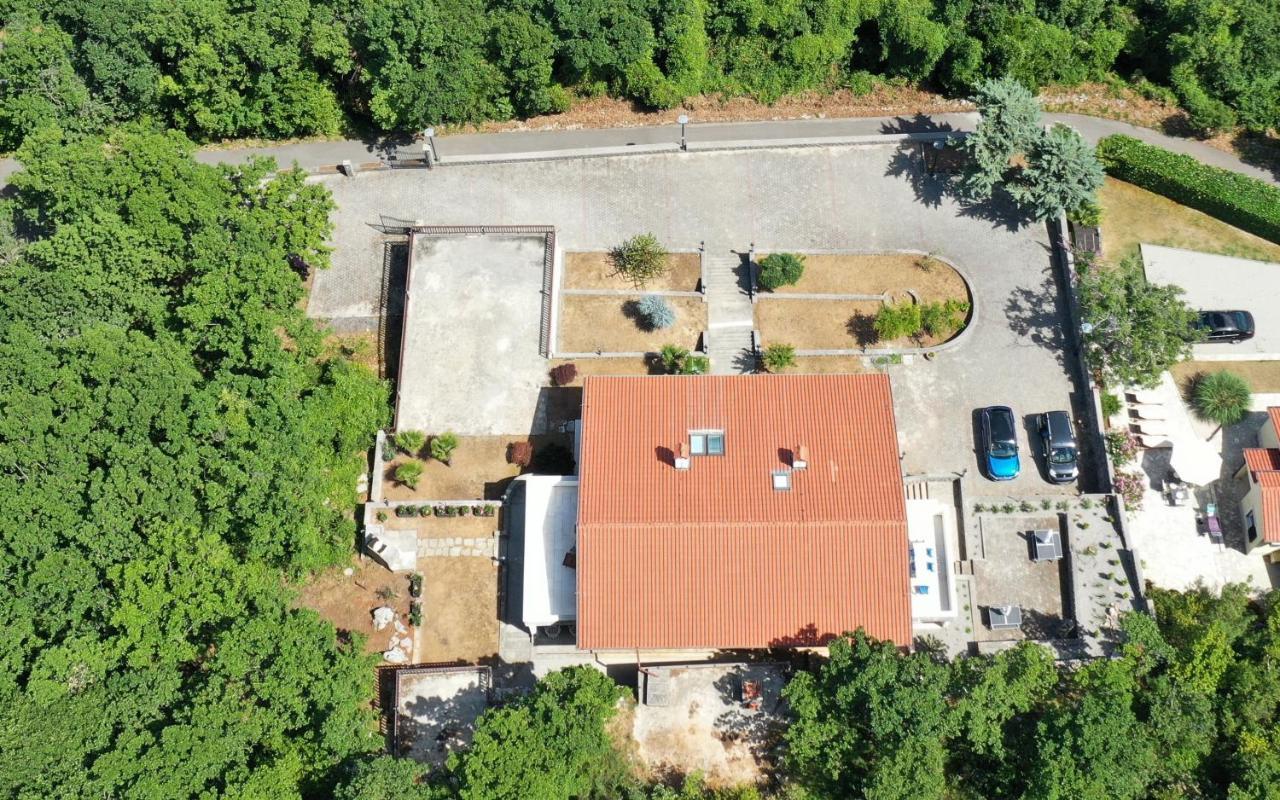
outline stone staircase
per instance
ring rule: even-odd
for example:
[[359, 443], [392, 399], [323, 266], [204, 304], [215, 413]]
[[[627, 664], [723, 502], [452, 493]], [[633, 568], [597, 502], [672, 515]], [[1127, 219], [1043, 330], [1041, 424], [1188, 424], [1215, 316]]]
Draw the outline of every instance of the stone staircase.
[[705, 288], [708, 306], [707, 346], [713, 374], [754, 373], [758, 368], [758, 358], [753, 346], [754, 312], [747, 286], [746, 264], [743, 257], [726, 250], [714, 250], [728, 255], [706, 255]]

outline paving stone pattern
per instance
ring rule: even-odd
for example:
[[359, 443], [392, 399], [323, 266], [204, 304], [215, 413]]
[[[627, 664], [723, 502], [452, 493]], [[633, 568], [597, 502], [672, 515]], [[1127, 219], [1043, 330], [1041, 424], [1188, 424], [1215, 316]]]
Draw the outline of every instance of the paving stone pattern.
[[480, 538], [450, 537], [419, 539], [419, 555], [423, 557], [479, 557], [492, 558], [497, 555], [497, 536]]

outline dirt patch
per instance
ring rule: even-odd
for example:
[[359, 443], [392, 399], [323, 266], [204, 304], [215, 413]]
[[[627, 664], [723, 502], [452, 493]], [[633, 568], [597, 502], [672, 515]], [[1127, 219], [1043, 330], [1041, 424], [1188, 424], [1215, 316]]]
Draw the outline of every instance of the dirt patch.
[[617, 271], [608, 253], [598, 252], [574, 252], [564, 254], [564, 289], [611, 289], [629, 291], [696, 291], [700, 276], [700, 258], [698, 253], [672, 253], [667, 256], [668, 271], [638, 288], [628, 277]]
[[1267, 261], [1280, 261], [1280, 246], [1231, 226], [1210, 216], [1130, 184], [1107, 177], [1099, 196], [1103, 212], [1102, 224], [1103, 258], [1111, 263], [1116, 263], [1125, 257], [1138, 255], [1138, 245], [1142, 242], [1237, 257]]
[[297, 606], [313, 609], [337, 628], [341, 634], [354, 633], [365, 636], [364, 651], [368, 653], [381, 652], [386, 649], [394, 629], [390, 627], [381, 631], [373, 631], [372, 610], [382, 606], [391, 606], [406, 625], [409, 608], [409, 584], [407, 575], [393, 573], [369, 559], [362, 561], [354, 555], [348, 565], [353, 571], [352, 576], [344, 575], [342, 566], [315, 576], [310, 581], [298, 588]]
[[[569, 387], [580, 387], [587, 376], [612, 376], [645, 375], [654, 374], [649, 359], [641, 357], [618, 357], [612, 358], [555, 360], [550, 365], [554, 367], [566, 363], [573, 363], [577, 368], [578, 373], [576, 378]], [[580, 389], [579, 391], [579, 408], [580, 406]]]
[[1187, 394], [1194, 378], [1200, 374], [1225, 370], [1239, 376], [1249, 383], [1251, 390], [1255, 393], [1280, 393], [1280, 361], [1233, 361], [1227, 362], [1215, 361], [1207, 362], [1189, 361], [1175, 365], [1171, 371], [1178, 386]]
[[497, 515], [490, 517], [477, 516], [459, 517], [400, 517], [388, 512], [388, 518], [383, 524], [389, 530], [411, 530], [416, 531], [420, 539], [457, 537], [466, 538], [480, 538], [489, 536], [500, 527], [500, 519]]
[[788, 374], [860, 374], [868, 371], [861, 356], [802, 356], [797, 358], [795, 366], [784, 371]]
[[627, 296], [562, 295], [557, 349], [564, 352], [655, 352], [668, 343], [694, 349], [700, 334], [706, 327], [706, 304], [699, 297], [672, 297], [666, 298], [677, 314], [676, 324], [664, 330], [645, 330], [638, 323], [634, 306], [642, 294]]
[[907, 289], [914, 290], [922, 301], [957, 299], [969, 302], [969, 292], [964, 280], [956, 270], [941, 260], [923, 255], [900, 254], [869, 254], [806, 255], [804, 274], [795, 285], [781, 287], [772, 293], [857, 294], [877, 295]]
[[1185, 113], [1180, 108], [1157, 99], [1145, 97], [1131, 88], [1097, 83], [1089, 83], [1068, 87], [1046, 87], [1040, 94], [1042, 108], [1047, 112], [1084, 114], [1113, 119], [1148, 128], [1185, 136], [1189, 129]]
[[422, 623], [417, 630], [417, 644], [414, 661], [421, 663], [436, 663], [449, 662], [474, 663], [496, 655], [498, 642], [497, 599], [497, 567], [490, 559], [471, 557], [440, 557], [419, 559], [420, 570], [423, 574]]
[[787, 343], [799, 350], [830, 349], [851, 349], [874, 344], [874, 330], [866, 320], [873, 319], [882, 304], [873, 301], [807, 300], [773, 300], [763, 297], [755, 308], [756, 325], [761, 334], [764, 346], [774, 343]]

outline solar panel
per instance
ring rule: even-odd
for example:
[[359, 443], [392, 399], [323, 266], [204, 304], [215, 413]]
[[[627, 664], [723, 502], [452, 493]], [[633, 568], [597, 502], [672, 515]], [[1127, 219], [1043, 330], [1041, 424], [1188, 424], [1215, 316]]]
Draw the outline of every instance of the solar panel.
[[1034, 561], [1053, 561], [1060, 560], [1063, 556], [1060, 532], [1043, 529], [1033, 531]]

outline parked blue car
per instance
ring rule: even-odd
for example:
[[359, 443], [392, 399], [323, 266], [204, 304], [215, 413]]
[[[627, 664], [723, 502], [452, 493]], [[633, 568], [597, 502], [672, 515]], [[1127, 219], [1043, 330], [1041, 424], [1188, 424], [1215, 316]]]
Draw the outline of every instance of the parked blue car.
[[980, 415], [983, 458], [988, 476], [993, 480], [1001, 481], [1016, 478], [1020, 471], [1020, 463], [1016, 432], [1016, 422], [1012, 410], [1005, 406], [993, 406], [982, 409]]

